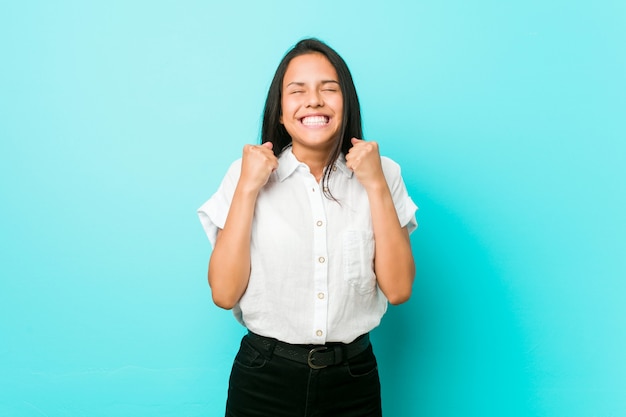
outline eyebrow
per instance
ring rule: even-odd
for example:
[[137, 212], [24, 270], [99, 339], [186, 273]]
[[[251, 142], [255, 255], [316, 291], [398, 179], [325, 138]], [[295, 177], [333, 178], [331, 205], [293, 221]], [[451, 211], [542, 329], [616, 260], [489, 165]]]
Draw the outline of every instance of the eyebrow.
[[[291, 82], [285, 86], [285, 88], [289, 87], [293, 85], [298, 86], [303, 86], [307, 84], [304, 82], [299, 82], [293, 81], [295, 82]], [[333, 83], [339, 85], [339, 82], [336, 80], [323, 80], [322, 79], [321, 84], [326, 84]]]

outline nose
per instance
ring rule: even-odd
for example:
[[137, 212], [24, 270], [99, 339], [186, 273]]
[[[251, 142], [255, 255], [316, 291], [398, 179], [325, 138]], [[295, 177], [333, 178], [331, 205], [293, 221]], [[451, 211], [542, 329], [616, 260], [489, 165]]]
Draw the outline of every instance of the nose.
[[313, 90], [308, 94], [307, 101], [307, 107], [322, 107], [324, 104], [323, 98], [319, 91], [315, 90]]

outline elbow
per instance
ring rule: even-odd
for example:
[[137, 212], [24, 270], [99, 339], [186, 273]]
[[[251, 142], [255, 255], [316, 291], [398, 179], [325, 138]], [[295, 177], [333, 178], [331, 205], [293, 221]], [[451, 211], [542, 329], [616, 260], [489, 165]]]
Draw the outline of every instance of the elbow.
[[210, 272], [209, 275], [208, 280], [211, 291], [212, 299], [215, 305], [225, 310], [229, 310], [235, 307], [239, 300], [232, 288], [226, 287], [220, 285], [219, 280], [213, 280]]
[[408, 290], [400, 291], [395, 292], [392, 294], [387, 295], [388, 302], [393, 305], [398, 305], [402, 304], [406, 302], [410, 299], [411, 293], [411, 289], [409, 288]]
[[410, 299], [412, 292], [412, 288], [414, 280], [415, 273], [415, 269], [413, 263], [409, 269], [403, 273], [399, 274], [400, 276], [405, 277], [395, 282], [396, 284], [384, 291], [386, 297], [389, 303], [393, 305], [397, 305], [402, 304], [406, 302]]
[[226, 310], [230, 310], [234, 308], [238, 301], [233, 297], [229, 297], [222, 295], [216, 293], [216, 291], [212, 291], [212, 298], [215, 305], [221, 308]]
[[212, 299], [215, 305], [223, 309], [228, 310], [232, 309], [238, 303], [238, 298], [234, 296], [231, 292], [224, 288], [220, 288], [216, 285], [212, 285], [209, 279], [209, 284], [211, 291]]

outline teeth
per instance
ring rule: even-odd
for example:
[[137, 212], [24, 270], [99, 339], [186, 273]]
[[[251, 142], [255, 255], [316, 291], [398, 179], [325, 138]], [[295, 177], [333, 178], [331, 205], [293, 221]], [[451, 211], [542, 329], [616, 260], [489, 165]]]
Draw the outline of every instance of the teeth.
[[309, 116], [311, 117], [306, 117], [302, 119], [302, 123], [305, 125], [310, 125], [308, 126], [315, 125], [323, 125], [328, 123], [329, 118], [325, 116]]

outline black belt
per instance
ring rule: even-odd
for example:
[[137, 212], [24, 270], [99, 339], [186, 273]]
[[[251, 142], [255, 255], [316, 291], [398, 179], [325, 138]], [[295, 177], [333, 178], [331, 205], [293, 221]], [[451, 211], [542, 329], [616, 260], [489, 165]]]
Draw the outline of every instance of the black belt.
[[275, 339], [261, 336], [249, 331], [247, 338], [252, 344], [268, 353], [300, 363], [306, 364], [313, 369], [319, 369], [333, 365], [337, 365], [356, 356], [366, 350], [370, 344], [369, 334], [364, 334], [349, 344], [337, 343], [333, 343], [325, 345], [295, 345], [286, 343]]

